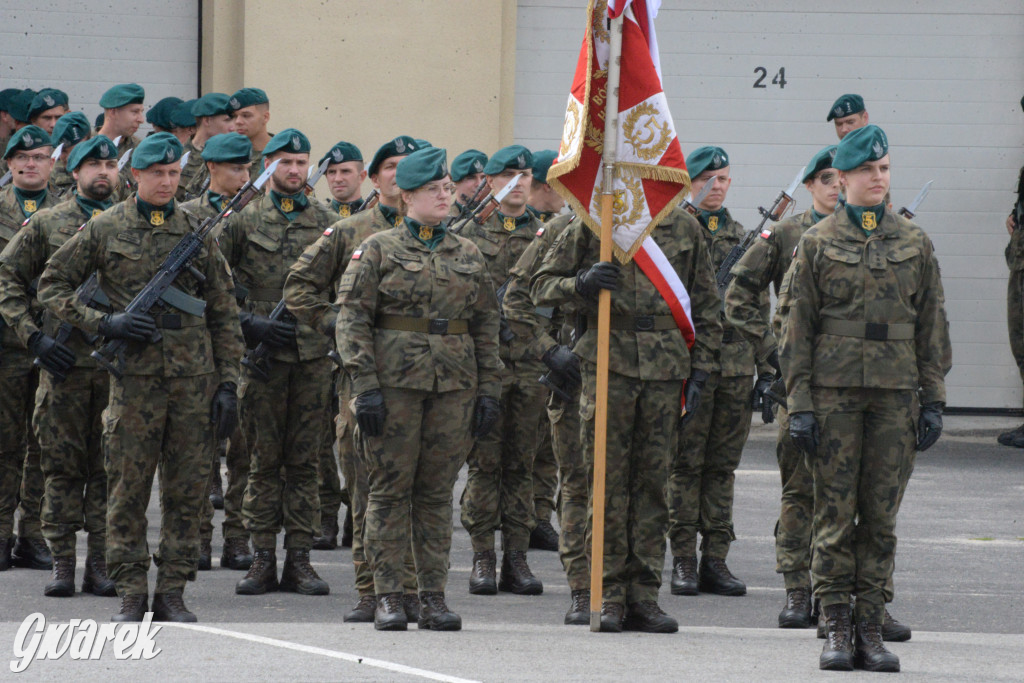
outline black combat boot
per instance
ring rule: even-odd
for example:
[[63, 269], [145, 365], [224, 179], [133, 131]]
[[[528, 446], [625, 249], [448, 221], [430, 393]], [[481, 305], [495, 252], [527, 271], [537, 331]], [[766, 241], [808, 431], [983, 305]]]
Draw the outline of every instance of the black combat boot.
[[44, 595], [51, 597], [72, 597], [75, 593], [75, 586], [74, 579], [76, 562], [75, 557], [56, 557], [53, 562], [52, 579], [44, 588]]
[[82, 585], [82, 593], [86, 592], [103, 597], [116, 597], [116, 583], [108, 577], [105, 558], [99, 554], [91, 554], [86, 557], [85, 570]]
[[542, 581], [534, 576], [527, 563], [525, 551], [506, 551], [503, 555], [501, 574], [498, 585], [499, 591], [510, 592], [521, 595], [540, 595], [543, 591]]
[[670, 590], [673, 595], [678, 595], [693, 596], [698, 595], [698, 565], [696, 555], [685, 557], [673, 557], [673, 571], [671, 579]]
[[253, 555], [250, 551], [248, 540], [244, 537], [231, 537], [224, 540], [223, 548], [220, 560], [220, 566], [225, 569], [242, 570], [247, 570], [251, 567], [253, 560]]
[[882, 624], [882, 636], [884, 641], [891, 642], [902, 642], [910, 640], [912, 636], [912, 631], [910, 627], [896, 620], [886, 609], [884, 615], [884, 620]]
[[744, 583], [731, 574], [724, 559], [708, 557], [707, 555], [702, 555], [699, 570], [699, 589], [703, 592], [729, 596], [741, 596], [746, 594], [746, 587]]
[[558, 552], [559, 548], [559, 535], [554, 529], [550, 521], [543, 520], [538, 522], [535, 528], [531, 532], [528, 548], [533, 549]]
[[564, 624], [569, 625], [589, 625], [590, 621], [590, 593], [589, 589], [571, 590], [571, 602], [570, 607], [565, 616], [564, 620]]
[[343, 616], [343, 621], [349, 623], [368, 623], [374, 621], [374, 615], [377, 605], [376, 595], [371, 594], [361, 596], [355, 607]]
[[255, 550], [253, 561], [245, 577], [236, 584], [236, 594], [245, 595], [258, 595], [277, 590], [279, 586], [277, 575], [276, 554], [274, 549]]
[[305, 595], [315, 595], [320, 596], [329, 594], [329, 586], [317, 573], [310, 564], [309, 557], [310, 549], [287, 549], [286, 557], [278, 590], [285, 592], [293, 592]]
[[13, 566], [18, 567], [41, 570], [51, 570], [53, 565], [51, 554], [43, 538], [34, 538], [28, 539], [18, 536], [11, 553], [11, 562]]
[[853, 637], [850, 605], [846, 603], [825, 606], [823, 609], [826, 627], [826, 642], [823, 647], [819, 660], [819, 668], [823, 670], [846, 671], [853, 671]]
[[420, 615], [420, 600], [418, 594], [414, 593], [403, 593], [402, 601], [407, 620], [410, 623], [417, 622]]
[[780, 628], [807, 628], [811, 626], [811, 609], [810, 590], [804, 586], [786, 590], [786, 605], [778, 616], [778, 623]]
[[1006, 432], [1000, 434], [997, 439], [998, 443], [1002, 445], [1020, 448], [1024, 448], [1024, 423], [1021, 426], [1013, 430]]
[[377, 595], [377, 605], [374, 617], [374, 626], [376, 630], [394, 631], [399, 630], [407, 630], [408, 624], [402, 601], [402, 592]]
[[424, 592], [419, 594], [420, 607], [418, 611], [419, 615], [417, 621], [419, 629], [442, 631], [456, 631], [461, 630], [462, 622], [461, 617], [448, 608], [443, 592]]
[[210, 501], [214, 509], [219, 510], [224, 510], [224, 497], [223, 486], [219, 463], [219, 458], [211, 472], [211, 477], [208, 495]]
[[338, 546], [338, 533], [339, 531], [337, 515], [331, 515], [326, 517], [322, 521], [322, 535], [314, 538], [312, 548], [318, 550], [335, 550]]
[[600, 617], [600, 632], [607, 632], [618, 633], [622, 632], [625, 612], [624, 606], [620, 603], [608, 602], [603, 602]]
[[498, 592], [496, 580], [496, 553], [492, 550], [480, 552], [474, 552], [472, 569], [469, 581], [469, 593], [477, 595], [494, 595]]
[[630, 604], [623, 625], [624, 630], [637, 631], [651, 633], [674, 633], [678, 631], [678, 622], [663, 611], [654, 600], [644, 600]]
[[119, 612], [111, 618], [111, 622], [141, 622], [148, 610], [148, 596], [144, 594], [129, 594], [121, 597], [121, 604]]
[[342, 529], [342, 536], [340, 544], [342, 548], [351, 548], [353, 541], [353, 519], [351, 506], [347, 506]]
[[882, 625], [877, 623], [869, 623], [863, 620], [857, 623], [854, 659], [854, 667], [875, 672], [900, 672], [900, 663], [897, 655], [886, 649], [882, 636]]
[[210, 540], [202, 540], [197, 565], [197, 569], [200, 571], [208, 571], [212, 569], [212, 549]]
[[0, 571], [7, 571], [11, 566], [11, 553], [14, 542], [13, 537], [0, 539]]
[[153, 615], [153, 621], [160, 621], [186, 623], [198, 622], [195, 614], [188, 610], [183, 601], [183, 594], [181, 590], [170, 592], [154, 594], [152, 607]]

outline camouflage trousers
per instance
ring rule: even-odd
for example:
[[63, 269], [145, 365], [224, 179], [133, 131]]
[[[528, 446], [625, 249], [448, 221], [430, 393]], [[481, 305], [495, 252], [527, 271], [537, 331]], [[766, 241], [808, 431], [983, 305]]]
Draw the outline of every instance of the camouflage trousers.
[[75, 557], [76, 532], [83, 529], [87, 532], [88, 554], [104, 557], [106, 543], [107, 477], [103, 460], [101, 415], [107, 404], [109, 392], [109, 373], [101, 368], [77, 367], [71, 371], [63, 382], [56, 382], [48, 372], [41, 372], [32, 424], [41, 449], [41, 465], [45, 482], [41, 516], [42, 533], [54, 557]]
[[559, 487], [558, 504], [560, 532], [559, 539], [559, 555], [571, 590], [589, 589], [590, 579], [587, 532], [590, 483], [587, 463], [580, 444], [579, 396], [568, 405], [552, 394], [547, 405], [547, 413], [551, 426], [552, 447], [556, 458]]
[[[349, 505], [349, 497], [347, 489], [343, 486], [339, 473], [340, 454], [336, 455], [335, 450], [337, 442], [335, 430], [327, 429], [320, 449], [318, 470], [319, 474], [319, 496], [322, 518], [338, 516], [342, 502]], [[333, 424], [339, 412], [339, 394], [334, 390], [340, 386], [340, 380], [332, 381], [332, 398], [327, 407], [327, 424]]]
[[325, 408], [329, 400], [331, 376], [331, 360], [325, 358], [293, 363], [274, 360], [268, 382], [252, 377], [247, 370], [240, 388], [243, 427], [251, 456], [248, 484], [243, 502], [243, 517], [256, 549], [275, 549], [277, 535], [283, 527], [285, 531], [284, 549], [311, 549], [313, 537], [321, 532], [318, 487], [319, 456], [327, 424]]
[[556, 508], [556, 498], [558, 486], [558, 464], [553, 450], [552, 435], [552, 425], [546, 412], [542, 410], [539, 428], [539, 438], [533, 467], [532, 484], [534, 496], [534, 508], [536, 521], [549, 521]]
[[[677, 449], [682, 380], [644, 381], [610, 372], [609, 379], [604, 546], [603, 601], [630, 604], [645, 600], [657, 600], [665, 557], [665, 536], [668, 524], [666, 489], [671, 461]], [[589, 481], [593, 481], [593, 465], [596, 394], [596, 365], [584, 361], [581, 368], [583, 379], [580, 407], [580, 438]], [[590, 544], [593, 497], [591, 492], [588, 514], [587, 548]]]
[[780, 514], [775, 527], [776, 572], [783, 574], [786, 588], [810, 588], [810, 563], [814, 501], [814, 481], [803, 454], [796, 446], [789, 434], [789, 419], [786, 410], [780, 407], [776, 415], [779, 428], [776, 451], [782, 486]]
[[40, 518], [40, 510], [44, 487], [44, 480], [41, 468], [39, 446], [30, 424], [39, 372], [32, 368], [32, 357], [22, 350], [6, 349], [0, 362], [0, 538], [9, 538], [13, 535], [15, 510], [19, 512], [18, 535], [25, 538], [42, 538]]
[[206, 495], [215, 441], [213, 426], [210, 422], [210, 406], [218, 381], [214, 373], [196, 376], [172, 378], [126, 375], [121, 380], [111, 379], [108, 407], [103, 416], [103, 450], [108, 482], [106, 559], [110, 578], [115, 581], [119, 595], [147, 594], [150, 552], [147, 540], [147, 512], [155, 476], [158, 472], [161, 518], [158, 551], [152, 556], [157, 568], [156, 593], [182, 591], [186, 581], [195, 580], [199, 549], [199, 524], [202, 500]]
[[735, 475], [750, 428], [752, 411], [750, 399], [754, 379], [750, 376], [724, 377], [717, 371], [710, 376], [702, 393], [697, 413], [682, 431], [669, 482], [670, 517], [669, 538], [673, 556], [694, 556], [698, 531], [702, 537], [701, 550], [706, 556], [724, 559], [735, 536], [732, 516]]
[[[224, 519], [222, 525], [222, 535], [225, 540], [229, 538], [249, 538], [244, 525], [242, 510], [243, 497], [247, 486], [250, 463], [249, 454], [240, 424], [227, 442], [227, 449], [222, 449], [219, 445], [214, 454], [211, 472], [211, 484], [214, 477], [221, 477], [221, 454], [223, 450], [227, 476], [227, 484], [223, 491], [224, 503]], [[200, 535], [203, 542], [208, 543], [212, 540], [214, 509], [207, 495], [203, 503]]]
[[453, 488], [472, 445], [470, 431], [476, 396], [476, 389], [440, 393], [385, 387], [381, 389], [388, 410], [383, 436], [363, 438], [364, 456], [370, 486], [364, 526], [365, 553], [373, 571], [375, 593], [382, 594], [402, 591], [406, 568], [405, 560], [411, 541], [419, 592], [444, 591], [447, 581], [453, 517]]
[[915, 422], [918, 409], [916, 394], [908, 390], [814, 387], [812, 391], [815, 415], [821, 431], [818, 451], [808, 462], [814, 478], [814, 510], [812, 572], [815, 596], [820, 598], [822, 606], [848, 602], [852, 593], [857, 595], [856, 619], [882, 623], [884, 603], [892, 600], [891, 576], [896, 546], [895, 528], [897, 515], [915, 460]]
[[1011, 271], [1008, 282], [1007, 305], [1007, 320], [1010, 346], [1012, 354], [1018, 367], [1022, 381], [1024, 381], [1024, 271]]
[[502, 377], [501, 413], [497, 423], [489, 434], [476, 441], [469, 455], [467, 483], [461, 499], [461, 521], [471, 537], [474, 553], [494, 549], [494, 531], [500, 528], [504, 551], [528, 549], [530, 533], [536, 524], [534, 509], [533, 472], [538, 436], [537, 431], [547, 391], [537, 380], [546, 368], [538, 361], [507, 362]]

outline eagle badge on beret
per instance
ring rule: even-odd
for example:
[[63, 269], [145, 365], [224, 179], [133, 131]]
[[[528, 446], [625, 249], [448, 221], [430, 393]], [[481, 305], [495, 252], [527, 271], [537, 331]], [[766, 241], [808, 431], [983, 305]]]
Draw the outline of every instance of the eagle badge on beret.
[[334, 148], [331, 152], [332, 157], [335, 163], [339, 163], [344, 160], [344, 156], [340, 149]]
[[301, 147], [301, 143], [298, 135], [291, 135], [291, 145], [293, 150], [298, 151]]

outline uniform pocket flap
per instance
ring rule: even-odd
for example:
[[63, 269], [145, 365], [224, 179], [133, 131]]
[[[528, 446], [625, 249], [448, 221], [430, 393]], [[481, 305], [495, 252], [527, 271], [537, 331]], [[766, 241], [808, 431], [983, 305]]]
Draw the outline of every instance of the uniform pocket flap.
[[848, 245], [834, 242], [825, 246], [824, 251], [824, 256], [829, 259], [835, 261], [854, 264], [861, 262], [863, 248], [860, 246]]

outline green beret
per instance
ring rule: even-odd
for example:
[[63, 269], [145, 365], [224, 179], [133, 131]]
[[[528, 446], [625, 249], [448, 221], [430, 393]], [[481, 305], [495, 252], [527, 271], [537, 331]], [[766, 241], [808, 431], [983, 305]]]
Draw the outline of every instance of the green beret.
[[49, 109], [59, 106], [67, 107], [69, 99], [66, 93], [60, 90], [52, 88], [44, 88], [37, 93], [30, 104], [29, 113], [29, 117], [31, 118]]
[[103, 135], [99, 135], [75, 146], [68, 157], [67, 168], [69, 172], [76, 170], [83, 161], [92, 158], [104, 160], [112, 159], [117, 160], [117, 148], [110, 139]]
[[477, 173], [483, 173], [485, 165], [487, 164], [488, 158], [486, 154], [476, 149], [469, 149], [460, 154], [452, 161], [451, 168], [451, 177], [454, 182], [458, 182], [468, 176]]
[[103, 109], [113, 109], [132, 104], [140, 104], [144, 102], [145, 92], [143, 87], [135, 83], [129, 83], [116, 85], [106, 91], [100, 99], [99, 104]]
[[134, 150], [131, 157], [131, 165], [133, 169], [142, 170], [156, 164], [171, 164], [179, 161], [183, 153], [183, 148], [177, 137], [170, 133], [160, 132], [148, 136], [142, 140]]
[[28, 151], [43, 147], [51, 147], [52, 143], [48, 134], [42, 129], [37, 126], [32, 125], [28, 125], [13, 133], [11, 138], [7, 145], [3, 158], [7, 159], [14, 153], [18, 151]]
[[229, 100], [229, 96], [223, 93], [207, 93], [195, 101], [191, 108], [191, 112], [194, 117], [208, 117], [222, 115], [229, 115], [233, 113]]
[[434, 146], [430, 142], [424, 139], [414, 139], [420, 149]]
[[876, 125], [871, 124], [850, 132], [840, 141], [832, 164], [833, 168], [844, 171], [851, 171], [867, 161], [876, 161], [885, 157], [888, 152], [888, 145], [887, 138], [883, 130]]
[[808, 182], [821, 170], [832, 167], [832, 163], [837, 151], [837, 145], [831, 145], [822, 149], [815, 154], [808, 163], [805, 168], [805, 173], [802, 182]]
[[512, 145], [500, 149], [491, 156], [484, 169], [485, 174], [490, 175], [496, 175], [509, 168], [516, 170], [524, 170], [532, 168], [533, 158], [532, 154], [526, 147], [519, 145]]
[[54, 127], [51, 137], [52, 141], [56, 144], [65, 143], [69, 145], [75, 145], [89, 138], [91, 128], [87, 117], [81, 112], [69, 112], [58, 119]]
[[265, 104], [270, 103], [267, 94], [262, 89], [256, 88], [242, 88], [235, 92], [229, 99], [229, 103], [233, 111], [259, 104]]
[[276, 152], [281, 151], [289, 153], [309, 153], [311, 150], [311, 145], [307, 137], [295, 128], [286, 128], [272, 137], [263, 150], [263, 156], [267, 157]]
[[202, 151], [201, 156], [204, 161], [215, 162], [246, 163], [250, 161], [252, 146], [248, 138], [241, 134], [232, 132], [223, 134], [217, 134], [208, 139]]
[[21, 89], [13, 88], [8, 88], [6, 89], [0, 90], [0, 111], [9, 112], [10, 100], [11, 98], [21, 92]]
[[409, 191], [414, 190], [432, 181], [441, 179], [449, 175], [446, 158], [446, 150], [441, 148], [429, 147], [414, 152], [402, 159], [397, 165], [395, 180], [400, 189]]
[[864, 99], [860, 95], [854, 94], [844, 94], [833, 103], [826, 121], [830, 121], [836, 118], [841, 118], [865, 111]]
[[558, 156], [558, 152], [553, 150], [541, 150], [533, 154], [533, 179], [546, 184], [547, 173], [553, 162]]
[[368, 168], [368, 172], [370, 176], [376, 175], [379, 168], [382, 163], [389, 158], [397, 156], [406, 156], [422, 148], [419, 143], [409, 136], [399, 136], [379, 147], [373, 157]]
[[338, 141], [318, 162], [318, 166], [329, 158], [331, 164], [355, 161], [364, 161], [361, 152], [355, 145], [344, 141]]
[[166, 129], [172, 129], [171, 115], [176, 106], [180, 105], [183, 101], [181, 98], [170, 96], [160, 100], [149, 109], [146, 114], [146, 120], [151, 124]]
[[714, 146], [703, 146], [693, 151], [685, 160], [687, 170], [691, 178], [695, 178], [705, 171], [710, 170], [716, 171], [729, 166], [730, 162], [728, 155], [722, 148]]
[[29, 113], [32, 102], [36, 94], [35, 90], [25, 89], [10, 97], [8, 111], [12, 118], [19, 122], [28, 123], [30, 118]]
[[103, 125], [105, 121], [105, 116], [104, 112], [100, 112], [95, 119], [94, 125], [95, 129], [99, 130]]
[[195, 117], [191, 114], [191, 109], [197, 100], [193, 99], [181, 103], [177, 105], [172, 109], [169, 120], [172, 128], [178, 127], [183, 128], [192, 127], [196, 125]]

